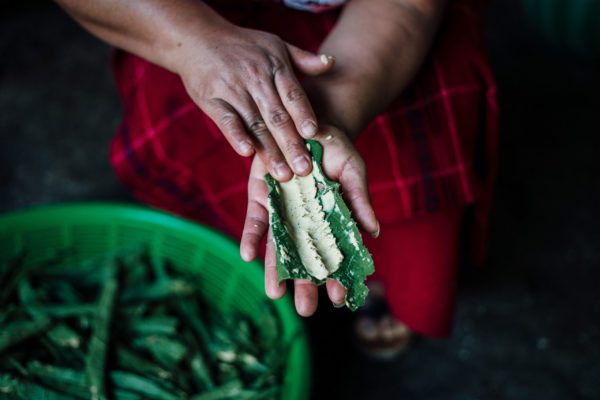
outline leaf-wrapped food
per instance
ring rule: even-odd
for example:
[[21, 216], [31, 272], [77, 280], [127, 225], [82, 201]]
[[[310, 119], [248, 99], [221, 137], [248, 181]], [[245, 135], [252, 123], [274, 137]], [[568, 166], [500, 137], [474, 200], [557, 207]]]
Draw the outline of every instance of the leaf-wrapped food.
[[[306, 177], [293, 177], [303, 189], [308, 186], [308, 190], [295, 193], [291, 191], [286, 193], [283, 188], [287, 183], [282, 184], [269, 175], [264, 175], [269, 189], [268, 201], [269, 207], [269, 218], [275, 244], [277, 274], [280, 281], [287, 279], [307, 279], [318, 285], [322, 284], [329, 278], [338, 280], [347, 290], [345, 301], [349, 309], [355, 310], [364, 303], [368, 290], [364, 282], [367, 276], [374, 272], [373, 260], [363, 243], [356, 224], [340, 193], [339, 183], [328, 180], [323, 173], [321, 166], [323, 151], [322, 147], [318, 142], [310, 140], [306, 142], [313, 158], [313, 172]], [[320, 237], [327, 238], [329, 228], [335, 239], [336, 249], [320, 249], [321, 241], [316, 239], [310, 231], [307, 237], [302, 230], [306, 228], [296, 226], [296, 221], [291, 221], [292, 212], [288, 206], [293, 200], [305, 208], [302, 212], [309, 214], [313, 221], [317, 221], [322, 227], [318, 227]], [[287, 204], [284, 200], [285, 195], [311, 196], [314, 192], [321, 209], [315, 210], [313, 198], [291, 199]], [[310, 254], [321, 258], [322, 262], [314, 262], [309, 258]], [[336, 265], [328, 265], [328, 258], [340, 263]], [[343, 257], [340, 262], [335, 252], [339, 250]], [[313, 241], [307, 245], [299, 235], [303, 235], [306, 241]]]

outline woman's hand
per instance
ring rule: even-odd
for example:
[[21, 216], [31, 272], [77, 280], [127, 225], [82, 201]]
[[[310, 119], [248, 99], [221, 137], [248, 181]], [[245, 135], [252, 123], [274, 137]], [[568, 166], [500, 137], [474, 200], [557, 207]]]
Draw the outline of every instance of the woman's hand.
[[178, 53], [179, 63], [177, 70], [181, 76], [188, 92], [197, 105], [214, 121], [237, 153], [243, 156], [250, 156], [256, 151], [269, 172], [278, 180], [288, 180], [293, 174], [305, 175], [311, 171], [311, 160], [303, 139], [313, 137], [317, 131], [317, 120], [305, 92], [294, 75], [295, 70], [307, 75], [318, 75], [333, 67], [333, 59], [312, 54], [286, 43], [274, 35], [264, 32], [242, 28], [225, 22], [216, 25], [209, 35], [194, 39], [192, 44], [183, 43]]
[[[366, 171], [364, 163], [345, 133], [332, 126], [326, 125], [320, 127], [320, 131], [315, 137], [324, 147], [322, 166], [325, 174], [329, 179], [340, 182], [344, 198], [359, 226], [362, 230], [376, 237], [379, 232], [379, 225], [370, 201], [366, 179]], [[268, 171], [261, 158], [255, 156], [251, 169], [248, 186], [248, 209], [240, 249], [243, 260], [250, 261], [257, 257], [262, 239], [268, 231], [266, 247], [265, 268], [265, 289], [268, 296], [274, 299], [280, 298], [286, 291], [285, 281], [278, 286], [275, 259], [275, 249], [269, 226], [267, 203], [268, 190], [263, 176]], [[303, 316], [310, 316], [315, 312], [318, 301], [317, 287], [309, 280], [295, 280], [295, 303], [298, 313]], [[346, 291], [337, 281], [328, 280], [326, 284], [329, 297], [334, 304], [343, 304]]]
[[56, 0], [59, 4], [90, 32], [110, 43], [180, 75], [188, 92], [197, 105], [216, 123], [236, 152], [243, 156], [249, 156], [256, 152], [272, 175], [279, 180], [288, 180], [295, 173], [303, 176], [311, 171], [311, 163], [302, 138], [309, 138], [317, 132], [317, 120], [305, 93], [295, 77], [294, 71], [310, 76], [319, 75], [329, 70], [334, 64], [333, 58], [309, 53], [284, 42], [274, 34], [238, 27], [227, 21], [204, 2], [195, 0], [156, 0], [134, 1], [106, 0], [85, 1], [77, 0]]

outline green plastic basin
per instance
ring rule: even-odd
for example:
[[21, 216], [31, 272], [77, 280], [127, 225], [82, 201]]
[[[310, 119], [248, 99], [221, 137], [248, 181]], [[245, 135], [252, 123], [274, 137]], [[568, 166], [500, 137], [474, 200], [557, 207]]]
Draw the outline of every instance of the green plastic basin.
[[[206, 299], [211, 305], [223, 310], [232, 308], [256, 320], [262, 311], [260, 305], [269, 300], [264, 293], [263, 265], [258, 262], [246, 263], [240, 257], [237, 243], [213, 229], [149, 208], [121, 204], [87, 203], [47, 206], [20, 211], [0, 216], [0, 261], [13, 257], [21, 249], [26, 247], [28, 254], [39, 254], [41, 259], [53, 249], [73, 249], [82, 260], [136, 244], [145, 243], [149, 245], [152, 257], [167, 258], [178, 268], [198, 275], [202, 278], [201, 289]], [[309, 348], [303, 326], [289, 297], [272, 302], [283, 329], [282, 342], [289, 345], [289, 353], [280, 355], [287, 359], [282, 392], [285, 400], [307, 400], [310, 393]]]

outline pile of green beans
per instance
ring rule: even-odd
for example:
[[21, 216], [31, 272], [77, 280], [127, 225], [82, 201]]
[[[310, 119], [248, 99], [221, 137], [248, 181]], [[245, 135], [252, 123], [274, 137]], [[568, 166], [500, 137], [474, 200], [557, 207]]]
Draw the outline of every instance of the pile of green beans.
[[182, 273], [164, 260], [154, 260], [146, 249], [138, 248], [83, 262], [69, 262], [69, 251], [59, 252], [41, 261], [29, 262], [26, 251], [0, 266], [0, 398], [36, 400], [96, 399], [137, 400], [146, 399], [167, 400], [280, 399], [285, 349], [280, 344], [281, 327], [269, 301], [262, 304], [264, 311], [256, 322], [232, 310], [224, 312], [208, 305], [199, 289], [200, 284], [198, 275]]

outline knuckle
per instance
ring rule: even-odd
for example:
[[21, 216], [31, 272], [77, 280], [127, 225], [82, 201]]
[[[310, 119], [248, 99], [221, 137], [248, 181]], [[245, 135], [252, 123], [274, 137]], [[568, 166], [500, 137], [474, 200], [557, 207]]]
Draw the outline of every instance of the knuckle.
[[234, 95], [240, 92], [240, 78], [230, 71], [223, 71], [223, 73], [216, 78], [211, 85], [213, 87], [213, 91], [217, 93], [221, 96], [226, 95]]
[[257, 63], [253, 61], [247, 60], [245, 60], [240, 63], [239, 67], [243, 72], [246, 76], [255, 78], [261, 75], [262, 71], [263, 68]]
[[366, 165], [364, 161], [361, 157], [354, 157], [355, 168], [356, 168], [361, 175], [365, 174], [366, 170]]
[[301, 143], [294, 141], [291, 142], [286, 144], [284, 148], [284, 150], [285, 154], [292, 155], [294, 159], [296, 158], [304, 155], [306, 147], [304, 147]]
[[280, 45], [281, 41], [281, 40], [278, 35], [269, 32], [265, 32], [265, 37], [268, 41], [272, 42], [274, 46]]
[[287, 112], [281, 109], [278, 109], [270, 113], [269, 118], [270, 121], [273, 126], [277, 127], [281, 127], [286, 125], [290, 123], [291, 119], [291, 118]]
[[194, 81], [189, 82], [185, 82], [185, 87], [188, 94], [196, 103], [201, 104], [205, 102], [207, 97], [209, 97], [207, 91], [208, 93], [207, 87], [200, 84]]
[[286, 99], [290, 102], [297, 102], [304, 99], [306, 96], [304, 91], [300, 88], [297, 87], [287, 92], [286, 97]]
[[249, 86], [253, 92], [256, 102], [261, 101], [259, 98], [264, 90], [268, 90], [268, 88], [271, 84], [271, 80], [262, 73], [257, 73], [257, 74], [250, 76], [248, 80]]
[[271, 50], [269, 51], [277, 50], [281, 49], [283, 45], [282, 41], [279, 36], [273, 33], [267, 32], [262, 32], [260, 43], [262, 47], [266, 50]]
[[224, 128], [228, 129], [232, 129], [237, 128], [237, 117], [232, 113], [228, 112], [225, 112], [221, 115], [220, 119], [220, 123]]
[[253, 210], [252, 214], [249, 211], [249, 218], [255, 219], [259, 221], [263, 220], [256, 216], [257, 210], [263, 210], [264, 206], [255, 198], [250, 198], [248, 202], [248, 211]]
[[285, 160], [277, 148], [275, 148], [266, 151], [265, 156], [271, 168], [275, 169], [281, 164], [285, 164]]
[[349, 155], [346, 159], [342, 164], [342, 173], [349, 174], [355, 174], [360, 177], [364, 177], [366, 175], [366, 171], [365, 164], [361, 157], [357, 157], [353, 155]]
[[274, 76], [277, 72], [284, 70], [283, 69], [285, 68], [285, 64], [280, 58], [276, 56], [271, 54], [270, 56], [269, 54], [269, 59], [271, 66], [272, 71]]
[[347, 197], [351, 204], [358, 200], [362, 197], [362, 193], [360, 190], [356, 189], [353, 189], [346, 193], [346, 194]]
[[222, 87], [225, 88], [230, 88], [233, 86], [233, 82], [234, 80], [229, 74], [223, 73], [218, 78], [217, 85]]
[[268, 130], [265, 123], [262, 119], [255, 119], [249, 123], [248, 128], [252, 134], [253, 134], [257, 137], [261, 137], [267, 134]]
[[242, 234], [242, 239], [246, 245], [255, 246], [259, 245], [262, 239], [263, 235], [255, 231], [250, 231], [247, 227]]
[[250, 216], [252, 217], [248, 217], [247, 221], [249, 232], [249, 233], [253, 233], [258, 234], [259, 232], [263, 232], [266, 225], [264, 221], [261, 219], [255, 216]]

